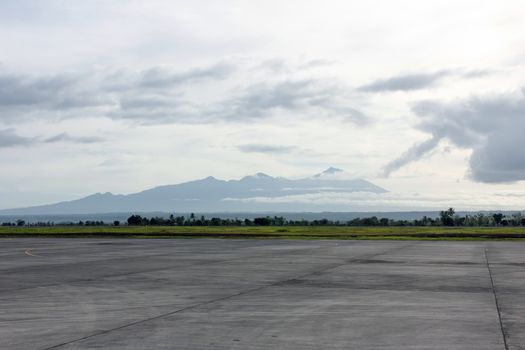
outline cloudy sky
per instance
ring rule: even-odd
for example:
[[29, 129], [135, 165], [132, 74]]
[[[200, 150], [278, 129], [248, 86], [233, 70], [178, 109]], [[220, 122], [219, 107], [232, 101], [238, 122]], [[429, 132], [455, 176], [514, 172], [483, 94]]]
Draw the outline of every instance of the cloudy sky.
[[208, 176], [230, 179], [261, 171], [276, 176], [296, 177], [313, 174], [333, 165], [392, 191], [386, 197], [370, 199], [370, 208], [400, 210], [438, 208], [449, 204], [461, 209], [525, 209], [525, 4], [521, 1], [299, 1], [201, 1], [123, 1], [0, 0], [0, 209], [78, 198], [96, 192], [131, 193], [158, 185], [171, 184]]

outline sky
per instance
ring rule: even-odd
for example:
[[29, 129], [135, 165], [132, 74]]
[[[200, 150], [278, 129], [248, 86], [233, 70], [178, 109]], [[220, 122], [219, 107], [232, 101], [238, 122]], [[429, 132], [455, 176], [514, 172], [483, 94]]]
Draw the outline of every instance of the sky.
[[[370, 210], [426, 210], [453, 206], [460, 210], [495, 209], [525, 209], [525, 5], [522, 1], [486, 2], [461, 0], [417, 1], [257, 1], [161, 1], [115, 1], [0, 0], [0, 209], [42, 204], [79, 198], [96, 192], [131, 193], [160, 185], [179, 183], [209, 176], [230, 180], [258, 172], [293, 178], [312, 175], [334, 165], [391, 191], [382, 197], [364, 198]], [[357, 201], [354, 197], [336, 196], [341, 203]]]

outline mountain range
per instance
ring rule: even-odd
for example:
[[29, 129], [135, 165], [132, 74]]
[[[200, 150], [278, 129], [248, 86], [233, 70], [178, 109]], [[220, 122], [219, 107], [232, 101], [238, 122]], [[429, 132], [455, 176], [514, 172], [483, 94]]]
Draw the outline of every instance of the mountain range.
[[158, 186], [141, 192], [125, 195], [108, 193], [97, 193], [80, 199], [52, 204], [12, 209], [0, 210], [0, 215], [36, 215], [135, 212], [151, 212], [155, 211], [172, 212], [187, 212], [266, 211], [282, 210], [295, 212], [312, 210], [317, 211], [329, 210], [314, 202], [294, 202], [294, 198], [309, 195], [327, 193], [367, 192], [380, 194], [388, 191], [366, 180], [351, 177], [341, 169], [331, 167], [320, 173], [307, 178], [295, 179], [289, 179], [281, 177], [273, 177], [263, 173], [259, 173], [236, 180], [221, 180], [211, 176], [198, 180], [171, 185]]

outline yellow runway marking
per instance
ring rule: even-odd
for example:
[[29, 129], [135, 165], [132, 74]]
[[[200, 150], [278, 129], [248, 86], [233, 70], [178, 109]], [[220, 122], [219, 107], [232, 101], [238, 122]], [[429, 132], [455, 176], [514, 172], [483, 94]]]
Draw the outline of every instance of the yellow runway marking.
[[33, 254], [32, 252], [33, 248], [25, 250], [25, 252], [24, 253], [29, 256], [37, 257], [41, 257], [41, 256], [37, 254]]

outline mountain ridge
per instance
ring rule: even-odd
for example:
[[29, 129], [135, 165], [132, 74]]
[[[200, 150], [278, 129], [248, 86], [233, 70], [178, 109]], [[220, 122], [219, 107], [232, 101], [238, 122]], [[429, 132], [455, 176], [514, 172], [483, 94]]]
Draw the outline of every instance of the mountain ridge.
[[[92, 194], [82, 198], [50, 204], [20, 208], [0, 210], [0, 215], [33, 214], [77, 214], [95, 212], [106, 213], [124, 211], [213, 211], [236, 210], [256, 210], [287, 209], [283, 203], [247, 203], [246, 200], [261, 198], [272, 199], [279, 199], [318, 193], [335, 192], [339, 193], [360, 192], [384, 193], [388, 191], [366, 180], [358, 178], [352, 178], [341, 169], [331, 167], [320, 173], [307, 178], [289, 179], [282, 177], [274, 177], [261, 172], [243, 177], [237, 180], [222, 180], [211, 176], [177, 184], [156, 186], [142, 191], [125, 195], [108, 192]], [[308, 210], [308, 205], [303, 207], [295, 206], [301, 210]]]

